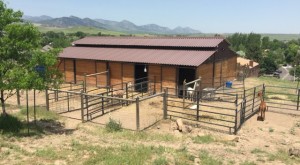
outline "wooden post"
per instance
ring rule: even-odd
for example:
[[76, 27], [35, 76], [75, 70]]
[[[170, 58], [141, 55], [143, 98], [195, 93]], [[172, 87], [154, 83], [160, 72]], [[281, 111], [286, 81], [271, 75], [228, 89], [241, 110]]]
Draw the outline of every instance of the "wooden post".
[[163, 99], [163, 113], [164, 119], [167, 119], [167, 102], [168, 92], [165, 88], [164, 90]]
[[107, 85], [105, 86], [110, 86], [110, 71], [111, 70], [107, 69]]
[[263, 91], [262, 92], [263, 96], [262, 97], [264, 102], [265, 98], [265, 84], [263, 84]]
[[34, 122], [36, 126], [36, 91], [34, 88], [34, 99], [33, 97], [34, 103]]
[[87, 88], [86, 81], [86, 73], [84, 73], [84, 81], [83, 85], [84, 89], [84, 93], [86, 93], [86, 86]]
[[86, 112], [87, 120], [88, 122], [89, 118], [89, 112], [88, 108], [89, 110], [88, 101], [88, 97], [89, 96], [85, 95], [85, 101], [86, 105], [85, 103], [86, 107], [85, 105], [86, 110], [87, 114]]
[[140, 120], [139, 116], [140, 118], [139, 113], [139, 97], [137, 97], [136, 100], [136, 130], [139, 131], [140, 129], [140, 121], [139, 118]]
[[102, 94], [101, 100], [101, 104], [102, 116], [104, 113], [104, 99]]
[[26, 90], [26, 103], [27, 117], [27, 131], [29, 137], [29, 107], [28, 98], [29, 100], [28, 95], [28, 90]]
[[67, 100], [68, 112], [70, 111], [70, 104], [69, 97], [69, 93], [67, 93]]
[[46, 102], [46, 108], [48, 112], [50, 110], [49, 105], [49, 100], [48, 89], [45, 90]]
[[20, 93], [18, 89], [17, 90], [17, 103], [19, 107], [21, 106], [20, 99]]
[[[128, 83], [126, 83], [126, 90], [125, 88], [126, 95], [126, 99], [128, 99], [129, 95], [128, 90]], [[126, 102], [127, 107], [129, 104], [127, 100]]]
[[300, 89], [298, 89], [298, 93], [297, 104], [297, 110], [299, 110], [299, 103], [300, 99], [299, 101], [300, 97]]
[[186, 86], [186, 78], [183, 82], [183, 110], [185, 106], [185, 100]]
[[254, 111], [254, 107], [256, 94], [256, 86], [254, 89], [253, 97], [252, 108], [252, 113]]
[[80, 94], [81, 100], [81, 118], [83, 124], [84, 121], [84, 97], [82, 89]]
[[154, 94], [156, 94], [156, 76], [154, 76]]
[[236, 105], [235, 114], [235, 123], [234, 134], [237, 134], [238, 127], [237, 124], [237, 118], [238, 104], [238, 94], [236, 94], [236, 98], [235, 107]]
[[200, 109], [199, 105], [200, 106], [199, 103], [200, 103], [199, 100], [200, 100], [199, 95], [199, 93], [201, 92], [197, 91], [196, 96], [197, 101], [196, 99], [197, 107], [197, 121], [199, 121], [199, 107]]

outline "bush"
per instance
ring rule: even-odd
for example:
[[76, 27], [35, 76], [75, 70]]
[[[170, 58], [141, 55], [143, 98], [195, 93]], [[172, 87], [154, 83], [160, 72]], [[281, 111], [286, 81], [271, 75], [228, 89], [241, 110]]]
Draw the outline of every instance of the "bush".
[[106, 122], [105, 129], [109, 132], [115, 132], [122, 131], [122, 125], [120, 121], [117, 121], [113, 119], [109, 118], [109, 122], [107, 124]]
[[0, 134], [1, 132], [4, 133], [17, 133], [22, 129], [23, 125], [21, 121], [16, 117], [9, 115], [10, 114], [5, 115], [1, 114], [0, 117]]

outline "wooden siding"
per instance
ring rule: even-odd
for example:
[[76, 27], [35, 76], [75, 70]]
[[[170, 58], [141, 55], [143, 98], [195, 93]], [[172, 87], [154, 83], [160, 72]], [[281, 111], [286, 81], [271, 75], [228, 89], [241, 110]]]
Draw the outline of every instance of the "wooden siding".
[[[94, 74], [96, 71], [95, 65], [95, 61], [93, 60], [78, 60], [77, 58], [76, 63], [76, 78], [77, 82], [79, 81], [83, 81], [84, 79], [84, 74]], [[87, 85], [96, 85], [96, 77], [94, 76], [90, 77], [87, 77], [86, 81]]]
[[213, 85], [213, 63], [207, 62], [209, 63], [205, 63], [201, 65], [197, 68], [197, 77], [201, 76], [201, 82], [202, 80], [201, 87], [202, 89], [208, 87], [212, 87]]
[[125, 83], [129, 82], [134, 83], [134, 64], [132, 63], [123, 63], [123, 70], [122, 68], [123, 76], [123, 82]]
[[161, 65], [149, 65], [148, 68], [149, 72], [148, 75], [148, 79], [153, 82], [154, 82], [154, 78], [156, 82], [156, 84], [155, 82], [156, 92], [160, 92], [161, 90]]
[[[107, 84], [107, 73], [99, 75], [96, 76], [97, 83], [97, 86], [104, 87], [105, 87], [110, 84]], [[96, 64], [96, 72], [98, 73], [102, 72], [107, 71], [107, 64], [108, 63], [104, 62], [97, 61]]]
[[176, 67], [174, 66], [163, 66], [162, 69], [162, 82], [163, 88], [172, 88], [172, 89], [168, 91], [170, 92], [168, 93], [173, 94], [175, 93], [176, 83]]
[[76, 81], [74, 79], [74, 65], [73, 61], [75, 60], [71, 59], [65, 59], [65, 81], [68, 82], [72, 82]]
[[[120, 84], [122, 83], [122, 67], [121, 63], [113, 62], [109, 62], [110, 75], [111, 85]], [[118, 86], [117, 88], [122, 88]]]

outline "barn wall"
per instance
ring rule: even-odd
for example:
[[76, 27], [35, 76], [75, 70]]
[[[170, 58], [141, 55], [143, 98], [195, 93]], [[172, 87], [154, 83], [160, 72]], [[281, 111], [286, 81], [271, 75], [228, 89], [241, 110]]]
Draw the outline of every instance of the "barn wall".
[[148, 65], [148, 69], [149, 71], [148, 75], [148, 79], [153, 82], [156, 81], [155, 85], [156, 91], [156, 92], [160, 92], [161, 90], [161, 65]]
[[123, 63], [123, 70], [122, 68], [123, 76], [123, 81], [124, 83], [128, 83], [129, 82], [134, 83], [134, 64], [132, 63]]
[[[110, 79], [111, 85], [120, 84], [122, 83], [122, 65], [121, 63], [113, 62], [109, 62], [110, 75]], [[118, 89], [122, 88], [121, 86], [117, 86], [114, 88], [118, 88]]]
[[213, 63], [211, 62], [207, 62], [205, 63], [200, 65], [197, 69], [197, 77], [201, 76], [201, 87], [202, 89], [208, 87], [212, 87], [213, 85]]
[[[104, 74], [98, 75], [96, 76], [97, 86], [104, 87], [106, 87], [108, 85], [107, 82], [107, 75], [106, 73]], [[107, 64], [106, 62], [98, 61], [96, 63], [96, 72], [98, 73], [102, 72], [107, 71]]]
[[[95, 65], [95, 61], [93, 60], [81, 60], [77, 59], [76, 62], [76, 78], [77, 82], [79, 81], [83, 81], [84, 79], [84, 74], [94, 74], [96, 71]], [[90, 77], [87, 77], [86, 81], [87, 85], [96, 85], [96, 77], [94, 76]]]
[[66, 59], [64, 60], [65, 68], [65, 73], [64, 71], [65, 77], [65, 81], [68, 82], [75, 82], [74, 77], [74, 65], [73, 61], [75, 60], [71, 59]]
[[170, 95], [171, 94], [175, 94], [175, 90], [174, 90], [176, 87], [176, 67], [174, 66], [163, 66], [162, 69], [162, 84], [163, 88], [172, 88], [172, 90], [169, 90]]

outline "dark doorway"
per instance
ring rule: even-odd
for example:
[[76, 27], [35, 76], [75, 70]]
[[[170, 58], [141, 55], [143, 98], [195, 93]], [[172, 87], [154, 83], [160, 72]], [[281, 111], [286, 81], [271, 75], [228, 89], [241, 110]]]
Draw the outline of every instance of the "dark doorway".
[[148, 90], [148, 66], [145, 64], [135, 64], [135, 91], [142, 92], [147, 92]]
[[182, 90], [183, 88], [183, 81], [186, 80], [186, 82], [190, 82], [196, 79], [196, 70], [193, 68], [179, 68], [178, 75], [179, 73], [178, 79], [178, 83], [177, 81], [178, 87], [178, 92], [179, 90], [178, 95], [181, 96], [182, 96], [183, 92]]

